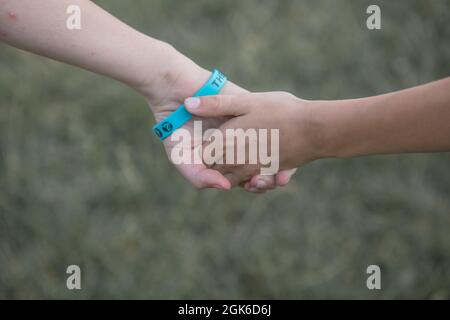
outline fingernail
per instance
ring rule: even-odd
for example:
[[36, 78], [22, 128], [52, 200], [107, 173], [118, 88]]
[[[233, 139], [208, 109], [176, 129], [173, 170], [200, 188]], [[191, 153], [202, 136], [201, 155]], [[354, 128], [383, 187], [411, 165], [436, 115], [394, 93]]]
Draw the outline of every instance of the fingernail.
[[263, 189], [267, 187], [267, 183], [263, 180], [257, 180], [256, 184], [256, 188], [261, 189]]
[[189, 108], [194, 109], [198, 108], [200, 105], [200, 99], [196, 97], [190, 97], [185, 100], [185, 106]]

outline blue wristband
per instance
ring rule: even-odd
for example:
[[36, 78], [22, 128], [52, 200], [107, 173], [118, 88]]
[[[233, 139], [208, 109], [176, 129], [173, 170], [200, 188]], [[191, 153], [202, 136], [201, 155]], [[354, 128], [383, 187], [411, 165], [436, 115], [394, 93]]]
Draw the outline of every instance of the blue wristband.
[[[186, 107], [183, 104], [178, 107], [176, 111], [171, 114], [166, 118], [160, 122], [156, 124], [153, 128], [154, 133], [162, 140], [163, 140], [172, 134], [174, 131], [182, 126], [192, 118], [192, 114], [187, 111]], [[199, 89], [193, 96], [195, 97], [204, 96], [214, 95], [218, 94], [225, 84], [227, 80], [226, 76], [216, 69], [213, 71], [211, 76], [204, 86]]]

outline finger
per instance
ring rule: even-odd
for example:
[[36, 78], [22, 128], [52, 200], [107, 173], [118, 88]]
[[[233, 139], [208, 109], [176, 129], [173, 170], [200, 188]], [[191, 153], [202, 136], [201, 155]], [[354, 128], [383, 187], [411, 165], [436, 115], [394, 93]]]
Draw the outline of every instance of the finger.
[[239, 186], [245, 189], [247, 192], [259, 194], [263, 194], [267, 191], [261, 189], [253, 188], [250, 183], [250, 180], [247, 180], [247, 181], [240, 183]]
[[194, 184], [197, 188], [202, 189], [209, 188], [213, 188], [225, 190], [229, 190], [231, 187], [230, 181], [220, 173], [218, 171], [211, 169], [206, 169], [198, 173], [197, 180], [197, 184]]
[[270, 190], [275, 188], [276, 186], [276, 179], [274, 175], [254, 175], [250, 181], [250, 188], [255, 188], [261, 190]]
[[205, 117], [234, 116], [238, 116], [246, 113], [253, 102], [249, 101], [245, 94], [239, 95], [222, 95], [198, 97], [193, 97], [185, 99], [185, 105], [188, 111], [196, 116]]
[[220, 172], [228, 179], [232, 186], [233, 187], [239, 185], [243, 182], [248, 181], [252, 175], [252, 171], [248, 171], [248, 168], [245, 166], [232, 167], [225, 165], [221, 165], [217, 166], [213, 166], [214, 170], [216, 170]]
[[283, 170], [281, 171], [276, 174], [276, 184], [279, 186], [286, 186], [289, 182], [291, 178], [295, 173], [297, 170], [297, 168], [293, 169], [287, 170]]
[[231, 188], [230, 182], [219, 172], [215, 170], [206, 168], [202, 165], [180, 165], [176, 167], [186, 179], [192, 183], [192, 185], [198, 189], [213, 188], [227, 190]]
[[249, 183], [245, 186], [245, 190], [248, 192], [256, 194], [262, 194], [266, 193], [267, 190], [255, 188], [250, 185], [250, 183]]
[[234, 187], [240, 184], [242, 180], [239, 176], [233, 173], [226, 173], [224, 175], [231, 185], [233, 187]]
[[[223, 163], [224, 156], [226, 151], [222, 148], [215, 148], [212, 150], [208, 149], [211, 147], [211, 144], [213, 148], [215, 143], [223, 143], [223, 141], [216, 141], [216, 139], [220, 139], [221, 138], [217, 138], [211, 139], [207, 138], [205, 143], [202, 145], [198, 147], [198, 151], [205, 166], [209, 168], [213, 167], [217, 164], [219, 164]], [[210, 128], [208, 131], [211, 130]], [[219, 129], [214, 129], [217, 130]]]

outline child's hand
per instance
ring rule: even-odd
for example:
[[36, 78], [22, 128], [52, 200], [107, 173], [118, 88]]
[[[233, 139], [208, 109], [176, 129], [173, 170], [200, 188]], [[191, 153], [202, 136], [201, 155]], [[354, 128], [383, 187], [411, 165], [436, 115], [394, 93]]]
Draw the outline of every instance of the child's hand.
[[[194, 115], [208, 118], [215, 117], [233, 117], [220, 126], [222, 137], [226, 137], [226, 129], [267, 129], [269, 138], [271, 129], [279, 129], [279, 169], [286, 170], [295, 168], [320, 157], [316, 145], [318, 131], [314, 119], [313, 109], [308, 101], [301, 100], [290, 94], [281, 92], [248, 94], [224, 95], [186, 99], [185, 104], [188, 110]], [[226, 164], [224, 159], [226, 155], [219, 155], [223, 160], [224, 164], [214, 164], [211, 168], [223, 173], [234, 186], [260, 173], [261, 165], [258, 158], [257, 165], [245, 164]], [[230, 141], [224, 138], [224, 153], [234, 147], [226, 144]], [[249, 152], [248, 139], [246, 145], [237, 146]], [[271, 146], [267, 146], [267, 150], [271, 150]]]

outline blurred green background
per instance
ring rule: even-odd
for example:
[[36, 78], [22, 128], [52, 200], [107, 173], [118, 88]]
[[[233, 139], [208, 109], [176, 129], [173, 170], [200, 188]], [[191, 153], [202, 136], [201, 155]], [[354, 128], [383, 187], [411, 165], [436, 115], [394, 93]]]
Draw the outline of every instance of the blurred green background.
[[[259, 197], [238, 189], [228, 192], [195, 190], [169, 165], [160, 143], [150, 132], [152, 117], [143, 99], [124, 86], [106, 78], [1, 45], [0, 50], [0, 298], [440, 298], [450, 298], [450, 154], [377, 156], [347, 160], [322, 160], [302, 168], [288, 186]], [[404, 88], [448, 76], [450, 68], [450, 4], [449, 0], [345, 1], [255, 1], [166, 0], [138, 1], [102, 0], [98, 4], [137, 29], [168, 42], [206, 68], [219, 67], [235, 82], [253, 91], [286, 90], [306, 99], [334, 99], [366, 96]], [[366, 6], [379, 3], [382, 10], [382, 30], [370, 32], [366, 27]], [[82, 268], [82, 291], [66, 290], [66, 266], [77, 263]], [[376, 263], [382, 267], [382, 291], [369, 291], [366, 287], [366, 267]]]

